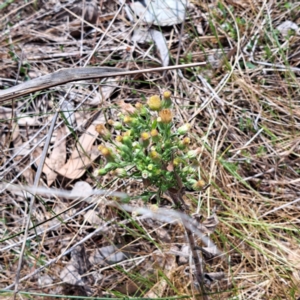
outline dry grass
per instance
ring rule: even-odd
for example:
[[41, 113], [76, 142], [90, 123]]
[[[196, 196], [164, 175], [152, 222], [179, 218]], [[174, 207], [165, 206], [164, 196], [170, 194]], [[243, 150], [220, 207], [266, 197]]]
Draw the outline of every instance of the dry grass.
[[[280, 1], [198, 1], [194, 0], [184, 25], [162, 28], [174, 63], [208, 62], [207, 66], [176, 71], [136, 75], [103, 82], [93, 80], [57, 87], [17, 99], [0, 107], [1, 182], [13, 182], [20, 186], [34, 184], [41, 155], [50, 132], [52, 136], [47, 156], [49, 168], [44, 168], [38, 184], [71, 190], [77, 181], [84, 181], [91, 186], [126, 192], [132, 196], [138, 195], [143, 188], [140, 182], [95, 177], [99, 161], [96, 146], [100, 141], [86, 133], [90, 126], [117, 115], [115, 104], [121, 100], [131, 103], [145, 100], [148, 96], [161, 93], [167, 89], [172, 91], [178, 125], [188, 121], [194, 125], [192, 134], [194, 146], [203, 148], [199, 161], [201, 175], [211, 186], [201, 193], [188, 193], [187, 202], [193, 211], [208, 217], [214, 208], [220, 222], [212, 238], [224, 255], [205, 262], [206, 273], [225, 272], [226, 279], [213, 281], [205, 287], [210, 299], [296, 299], [300, 297], [299, 203], [300, 145], [300, 36], [293, 33], [284, 38], [276, 29], [285, 19], [300, 25], [299, 3]], [[188, 257], [180, 255], [187, 243], [182, 226], [149, 219], [134, 218], [118, 209], [105, 205], [97, 198], [96, 204], [49, 195], [36, 197], [33, 203], [30, 227], [24, 253], [21, 249], [28, 215], [30, 197], [25, 192], [2, 190], [0, 226], [1, 241], [0, 270], [0, 288], [13, 290], [21, 252], [23, 257], [18, 298], [50, 299], [49, 295], [116, 296], [173, 297], [199, 298]], [[65, 68], [85, 66], [114, 66], [131, 70], [160, 66], [160, 60], [153, 44], [132, 44], [129, 37], [133, 29], [116, 1], [90, 1], [87, 18], [90, 26], [82, 22], [80, 9], [69, 1], [24, 1], [17, 0], [0, 3], [0, 61], [0, 79], [1, 89]], [[86, 263], [86, 257], [91, 258], [97, 249], [113, 244], [129, 255], [125, 260], [115, 263]], [[85, 289], [63, 283], [61, 272], [72, 259], [77, 260]], [[63, 176], [65, 162], [70, 160], [73, 152], [80, 158], [82, 170], [73, 178]], [[65, 97], [70, 106], [64, 110], [75, 111], [73, 125], [66, 114], [59, 114], [53, 132], [49, 129], [59, 101]], [[66, 248], [80, 243], [77, 254], [60, 256]], [[94, 222], [87, 222], [84, 218], [86, 210], [96, 211]], [[130, 203], [138, 207], [143, 204], [138, 198]], [[165, 199], [161, 205], [168, 208], [171, 204]], [[99, 9], [97, 17], [92, 14], [97, 4]], [[0, 297], [10, 299], [10, 295], [7, 291]], [[87, 152], [89, 159], [83, 159]]]

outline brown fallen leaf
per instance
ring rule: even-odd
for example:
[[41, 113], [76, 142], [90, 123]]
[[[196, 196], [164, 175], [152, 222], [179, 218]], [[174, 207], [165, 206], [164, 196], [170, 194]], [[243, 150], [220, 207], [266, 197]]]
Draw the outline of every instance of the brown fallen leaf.
[[66, 158], [66, 140], [62, 138], [66, 135], [66, 128], [67, 127], [63, 126], [56, 130], [57, 134], [56, 135], [56, 140], [52, 151], [49, 158], [45, 163], [43, 170], [47, 178], [47, 183], [49, 187], [55, 180], [57, 176], [57, 171], [65, 164]]
[[125, 113], [132, 114], [136, 112], [136, 108], [129, 103], [125, 103], [124, 101], [120, 101], [118, 104], [118, 105], [121, 109], [122, 113], [127, 114]]
[[86, 168], [100, 155], [100, 153], [97, 148], [97, 146], [93, 146], [93, 142], [94, 143], [98, 135], [97, 131], [95, 130], [95, 126], [100, 122], [94, 121], [88, 128], [85, 133], [81, 136], [73, 149], [71, 156], [65, 165], [60, 168], [57, 172], [61, 175], [70, 179], [75, 179], [79, 178], [86, 172]]

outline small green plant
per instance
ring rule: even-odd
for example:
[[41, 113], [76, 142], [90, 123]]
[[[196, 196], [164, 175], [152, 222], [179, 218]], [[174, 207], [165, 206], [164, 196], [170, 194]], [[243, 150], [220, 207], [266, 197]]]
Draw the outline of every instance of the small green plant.
[[107, 124], [100, 124], [95, 128], [102, 138], [103, 142], [98, 148], [104, 158], [104, 163], [97, 173], [102, 176], [108, 174], [120, 178], [129, 178], [142, 179], [144, 183], [145, 187], [153, 185], [158, 188], [159, 192], [161, 193], [178, 186], [179, 177], [184, 187], [195, 190], [201, 190], [205, 184], [203, 180], [199, 180], [196, 170], [198, 166], [197, 157], [200, 152], [200, 148], [193, 149], [190, 138], [188, 136], [191, 124], [183, 124], [177, 128], [173, 123], [173, 115], [171, 97], [171, 93], [167, 90], [163, 95], [163, 99], [156, 95], [149, 98], [146, 105], [136, 102], [135, 107], [124, 102], [119, 105], [120, 111], [118, 116], [118, 120], [108, 120]]

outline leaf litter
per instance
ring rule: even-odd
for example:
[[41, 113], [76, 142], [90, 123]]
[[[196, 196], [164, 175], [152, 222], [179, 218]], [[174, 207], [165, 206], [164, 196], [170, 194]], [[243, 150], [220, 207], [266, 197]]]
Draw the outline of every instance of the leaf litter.
[[[204, 262], [206, 291], [225, 299], [236, 297], [243, 299], [297, 299], [299, 295], [299, 256], [297, 251], [299, 196], [297, 183], [299, 179], [299, 66], [298, 3], [267, 3], [263, 1], [226, 1], [204, 3], [194, 0], [188, 5], [180, 1], [153, 1], [154, 5], [164, 5], [177, 2], [184, 8], [175, 19], [161, 18], [163, 14], [154, 14], [150, 1], [144, 1], [144, 15], [140, 20], [129, 18], [118, 1], [40, 1], [26, 3], [16, 0], [1, 9], [0, 57], [3, 61], [0, 72], [0, 89], [6, 89], [17, 84], [65, 68], [72, 68], [89, 64], [94, 66], [109, 65], [133, 70], [162, 65], [207, 61], [207, 66], [160, 73], [142, 74], [133, 77], [115, 78], [104, 81], [92, 80], [50, 88], [0, 105], [1, 192], [2, 214], [0, 218], [2, 289], [12, 290], [15, 282], [16, 262], [19, 258], [30, 193], [39, 163], [52, 117], [59, 103], [65, 101], [71, 114], [60, 117], [52, 136], [39, 186], [32, 217], [32, 228], [26, 244], [19, 288], [20, 292], [89, 296], [114, 295], [140, 295], [151, 298], [186, 295], [190, 297], [198, 293], [195, 271], [182, 224], [189, 227], [197, 237], [197, 251]], [[105, 185], [114, 179], [95, 177], [99, 161], [97, 147], [100, 141], [94, 126], [117, 115], [115, 104], [124, 101], [125, 109], [154, 94], [160, 94], [167, 89], [172, 90], [178, 125], [191, 120], [194, 124], [193, 143], [202, 149], [198, 170], [211, 186], [199, 194], [187, 192], [189, 207], [202, 214], [193, 218], [173, 210], [169, 202], [164, 202], [156, 212], [136, 197], [126, 204], [123, 195], [138, 196], [143, 188], [141, 182], [118, 180], [108, 192]], [[143, 2], [127, 0], [123, 8], [138, 9]], [[101, 253], [101, 259], [95, 264], [91, 264], [92, 253]], [[82, 186], [69, 197], [77, 183], [88, 183]], [[155, 40], [150, 32], [155, 32], [159, 38]], [[85, 195], [88, 201], [78, 200]]]

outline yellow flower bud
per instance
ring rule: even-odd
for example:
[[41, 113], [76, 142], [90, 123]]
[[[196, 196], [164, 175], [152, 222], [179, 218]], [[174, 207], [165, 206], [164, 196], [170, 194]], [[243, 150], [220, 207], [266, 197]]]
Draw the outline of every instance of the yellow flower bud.
[[118, 135], [117, 137], [116, 135], [116, 142], [120, 142], [121, 143], [123, 139], [123, 137]]
[[175, 167], [179, 165], [181, 162], [181, 158], [177, 157], [173, 159], [173, 164]]
[[95, 129], [100, 135], [102, 137], [106, 140], [110, 138], [111, 136], [111, 135], [110, 131], [106, 128], [104, 124], [97, 124], [95, 127]]
[[205, 181], [203, 180], [199, 180], [193, 184], [193, 189], [196, 190], [202, 190], [205, 185]]
[[159, 153], [153, 150], [154, 151], [151, 151], [149, 155], [150, 155], [150, 158], [154, 160], [159, 158], [160, 157]]
[[190, 144], [190, 138], [189, 137], [185, 137], [182, 141], [182, 144], [187, 146], [188, 145]]
[[148, 140], [150, 137], [149, 133], [146, 132], [142, 132], [144, 133], [141, 133], [141, 139], [144, 141]]
[[101, 153], [101, 150], [106, 146], [103, 145], [99, 145], [98, 148], [98, 149]]
[[171, 95], [171, 92], [170, 91], [166, 91], [163, 93], [163, 97], [165, 101], [166, 100], [170, 99]]
[[135, 106], [139, 111], [142, 107], [143, 109], [143, 105], [139, 102], [138, 101], [135, 105]]
[[107, 147], [102, 147], [100, 151], [101, 153], [104, 157], [108, 157], [111, 156], [111, 152], [110, 149], [106, 148]]
[[124, 116], [124, 120], [123, 120], [125, 124], [127, 124], [131, 123], [132, 119], [130, 116]]
[[153, 164], [149, 164], [147, 167], [147, 168], [149, 171], [153, 170], [154, 166]]
[[161, 102], [160, 97], [157, 95], [153, 95], [155, 96], [151, 96], [148, 100], [147, 103], [150, 109], [154, 111], [159, 111], [161, 108], [162, 103]]
[[159, 134], [159, 133], [156, 129], [152, 129], [150, 133], [151, 136], [154, 137], [158, 136]]
[[129, 130], [127, 131], [122, 134], [124, 138], [126, 136], [131, 136], [131, 130]]

